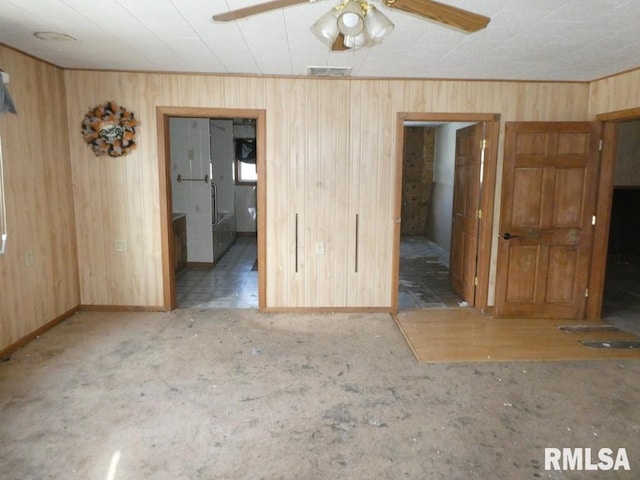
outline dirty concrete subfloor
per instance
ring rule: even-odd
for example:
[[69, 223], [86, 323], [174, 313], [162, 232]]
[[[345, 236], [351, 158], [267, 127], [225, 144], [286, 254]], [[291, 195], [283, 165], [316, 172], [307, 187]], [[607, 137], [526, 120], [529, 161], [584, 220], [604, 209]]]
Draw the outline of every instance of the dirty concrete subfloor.
[[[265, 314], [250, 310], [181, 310], [169, 313], [78, 313], [21, 349], [0, 365], [0, 474], [2, 479], [309, 479], [435, 479], [636, 478], [640, 469], [640, 361], [611, 361], [459, 364], [417, 364], [388, 314]], [[544, 447], [627, 448], [632, 472], [545, 472]]]

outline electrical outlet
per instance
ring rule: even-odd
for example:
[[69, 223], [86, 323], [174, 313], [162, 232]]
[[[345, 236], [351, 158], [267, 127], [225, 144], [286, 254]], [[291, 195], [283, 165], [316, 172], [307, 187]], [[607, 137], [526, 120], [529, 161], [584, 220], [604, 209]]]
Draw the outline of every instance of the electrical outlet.
[[125, 240], [116, 240], [115, 243], [115, 251], [120, 252], [126, 252], [127, 250], [127, 241]]
[[27, 251], [25, 255], [25, 263], [28, 268], [34, 264], [34, 256], [32, 251]]
[[316, 242], [315, 248], [317, 256], [318, 255], [324, 255], [325, 253], [325, 247], [324, 242]]

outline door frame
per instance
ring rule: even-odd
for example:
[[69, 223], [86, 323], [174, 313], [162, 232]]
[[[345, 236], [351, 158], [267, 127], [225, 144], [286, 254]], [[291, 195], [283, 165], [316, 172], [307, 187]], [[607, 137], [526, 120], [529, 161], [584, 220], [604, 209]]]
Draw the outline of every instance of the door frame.
[[396, 127], [396, 152], [394, 214], [394, 230], [392, 278], [392, 291], [391, 306], [393, 312], [398, 312], [399, 292], [399, 277], [401, 226], [402, 181], [404, 148], [404, 121], [442, 122], [448, 123], [459, 122], [484, 122], [486, 126], [485, 138], [486, 142], [485, 149], [480, 206], [482, 213], [482, 220], [479, 226], [479, 235], [477, 253], [477, 265], [476, 269], [478, 280], [476, 288], [476, 298], [474, 308], [483, 312], [487, 312], [493, 308], [488, 306], [488, 298], [490, 277], [494, 204], [499, 143], [500, 115], [495, 113], [437, 113], [415, 112], [401, 112], [397, 114]]
[[261, 312], [266, 309], [266, 225], [266, 110], [187, 107], [179, 107], [157, 106], [156, 111], [157, 137], [158, 143], [159, 195], [161, 237], [161, 249], [163, 280], [163, 307], [167, 310], [173, 310], [177, 307], [176, 295], [175, 274], [173, 266], [175, 256], [172, 233], [172, 204], [170, 152], [170, 134], [169, 121], [170, 117], [193, 118], [248, 118], [256, 120], [256, 131], [257, 153], [256, 166], [258, 175], [257, 190], [257, 240], [258, 274], [258, 307]]
[[597, 121], [603, 122], [601, 162], [596, 213], [596, 221], [593, 244], [591, 267], [591, 273], [588, 285], [589, 293], [586, 309], [586, 318], [592, 320], [599, 320], [601, 317], [605, 283], [611, 212], [615, 179], [615, 169], [617, 149], [618, 123], [633, 120], [640, 120], [640, 107], [599, 114], [595, 116]]

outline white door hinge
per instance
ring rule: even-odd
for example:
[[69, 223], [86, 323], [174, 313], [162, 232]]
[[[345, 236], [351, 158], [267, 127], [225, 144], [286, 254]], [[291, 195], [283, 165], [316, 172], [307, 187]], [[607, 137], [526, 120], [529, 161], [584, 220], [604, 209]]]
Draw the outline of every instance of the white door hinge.
[[589, 288], [585, 289], [585, 298], [588, 297], [589, 297], [589, 289], [587, 289]]
[[603, 141], [601, 138], [599, 141], [598, 150], [601, 151], [603, 150]]
[[592, 215], [592, 219], [591, 222], [594, 227], [596, 225], [596, 221], [597, 219], [596, 215]]
[[477, 275], [474, 279], [474, 286], [476, 286], [477, 288], [478, 284], [478, 278]]
[[478, 211], [478, 219], [482, 219], [482, 211], [480, 208]]

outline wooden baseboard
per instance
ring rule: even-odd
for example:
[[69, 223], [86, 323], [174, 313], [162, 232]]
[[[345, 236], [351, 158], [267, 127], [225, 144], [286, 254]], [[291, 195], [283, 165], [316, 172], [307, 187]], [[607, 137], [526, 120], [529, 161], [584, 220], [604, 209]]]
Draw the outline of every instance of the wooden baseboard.
[[7, 359], [17, 350], [44, 333], [57, 325], [77, 312], [80, 307], [75, 307], [61, 315], [17, 341], [10, 345], [0, 351], [0, 361]]
[[330, 313], [386, 313], [391, 314], [394, 310], [390, 307], [266, 307], [263, 311], [269, 313], [297, 313], [304, 314], [321, 313], [325, 314]]
[[80, 305], [78, 308], [79, 311], [108, 312], [165, 312], [168, 310], [162, 306], [142, 306], [120, 305]]

